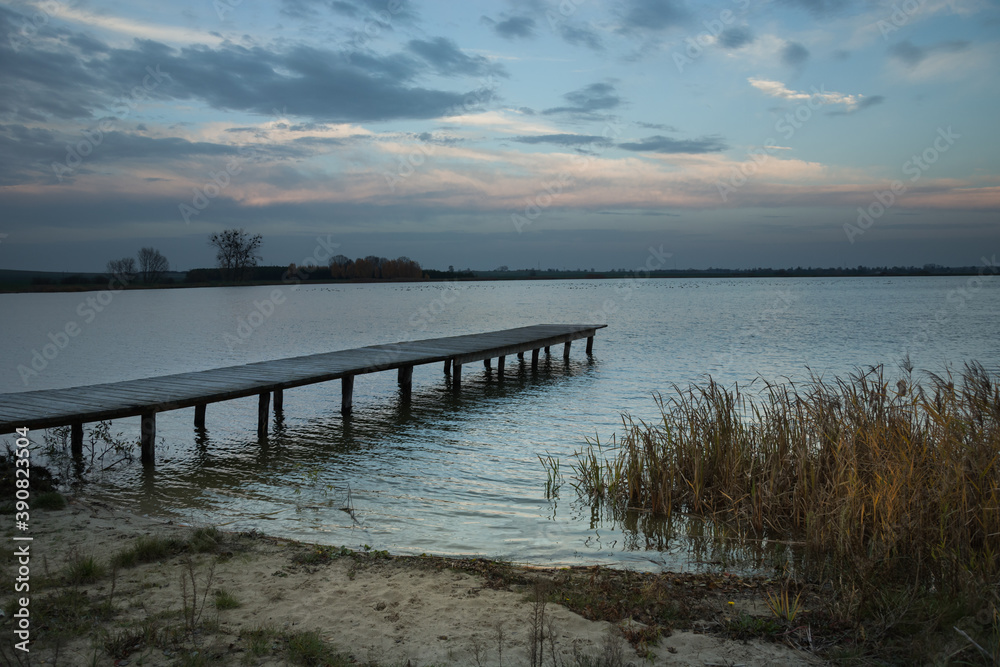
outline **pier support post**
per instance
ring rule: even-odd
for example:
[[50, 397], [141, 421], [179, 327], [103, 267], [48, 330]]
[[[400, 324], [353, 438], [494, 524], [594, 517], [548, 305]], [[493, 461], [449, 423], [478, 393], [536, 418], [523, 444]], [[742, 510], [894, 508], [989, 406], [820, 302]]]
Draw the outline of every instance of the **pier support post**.
[[200, 404], [195, 406], [195, 410], [194, 423], [195, 428], [204, 428], [206, 419], [206, 404]]
[[258, 409], [258, 416], [257, 433], [259, 438], [266, 438], [268, 432], [268, 428], [270, 401], [270, 392], [265, 391], [259, 394]]
[[156, 436], [155, 412], [149, 412], [141, 415], [141, 462], [144, 464], [153, 464], [155, 461], [155, 434]]
[[273, 391], [273, 405], [274, 413], [276, 416], [283, 412], [283, 389], [278, 388]]
[[531, 357], [532, 370], [537, 370], [540, 350], [539, 348], [532, 349], [532, 359]]
[[352, 408], [354, 377], [353, 375], [345, 375], [342, 379], [342, 394], [341, 413], [344, 415], [351, 414]]
[[545, 346], [544, 350], [546, 355], [549, 355], [550, 353], [550, 346]]
[[83, 436], [83, 422], [78, 422], [71, 425], [71, 452], [74, 459], [78, 459], [82, 458]]
[[484, 368], [488, 370], [491, 370], [492, 366], [491, 365], [491, 360], [490, 358], [486, 358], [483, 362], [484, 364]]
[[594, 335], [587, 337], [586, 352], [587, 356], [592, 356], [593, 352], [593, 347]]
[[412, 381], [413, 365], [408, 366], [403, 366], [398, 369], [398, 381], [401, 393], [403, 399], [408, 401], [410, 399], [412, 390]]
[[446, 374], [450, 374], [452, 365], [452, 359], [449, 358], [444, 361], [444, 373]]
[[564, 342], [564, 347], [563, 356], [564, 360], [569, 360], [570, 358], [571, 341]]
[[523, 360], [524, 358], [524, 353], [525, 352], [521, 351], [517, 353], [517, 357], [519, 360]]
[[497, 371], [498, 379], [502, 381], [504, 372], [505, 364], [505, 356], [500, 356], [497, 360]]
[[452, 389], [455, 391], [459, 391], [461, 387], [461, 373], [462, 365], [457, 362], [453, 364], [452, 377]]

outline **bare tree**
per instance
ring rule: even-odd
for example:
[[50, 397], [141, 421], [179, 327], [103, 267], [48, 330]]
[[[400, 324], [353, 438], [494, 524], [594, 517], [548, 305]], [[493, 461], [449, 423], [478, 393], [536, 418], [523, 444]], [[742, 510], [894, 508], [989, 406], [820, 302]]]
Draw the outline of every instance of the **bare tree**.
[[262, 242], [261, 234], [250, 236], [244, 229], [229, 229], [219, 233], [212, 234], [209, 241], [217, 250], [217, 261], [224, 278], [241, 281], [249, 275], [249, 270], [256, 266], [260, 256], [257, 252]]
[[107, 272], [113, 276], [119, 277], [121, 279], [130, 280], [136, 273], [136, 264], [134, 258], [128, 257], [117, 260], [109, 260], [107, 264]]
[[138, 254], [139, 270], [142, 279], [144, 283], [155, 283], [159, 281], [165, 272], [169, 270], [169, 263], [165, 257], [157, 250], [151, 247], [143, 247]]

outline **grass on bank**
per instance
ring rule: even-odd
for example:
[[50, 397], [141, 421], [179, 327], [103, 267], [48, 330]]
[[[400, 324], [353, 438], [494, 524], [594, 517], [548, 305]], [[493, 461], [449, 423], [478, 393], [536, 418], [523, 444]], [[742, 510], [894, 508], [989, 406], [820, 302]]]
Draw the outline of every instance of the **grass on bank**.
[[[1000, 654], [997, 622], [1000, 580], [1000, 384], [980, 364], [967, 364], [960, 376], [930, 374], [927, 388], [913, 381], [911, 368], [904, 366], [902, 380], [888, 381], [881, 366], [831, 381], [815, 379], [803, 385], [766, 383], [755, 397], [736, 386], [729, 390], [712, 380], [656, 398], [662, 418], [652, 424], [623, 417], [624, 433], [607, 447], [594, 440], [574, 457], [573, 483], [581, 496], [621, 517], [636, 510], [668, 518], [691, 513], [731, 527], [751, 540], [795, 540], [802, 544], [793, 561], [793, 573], [804, 582], [823, 583], [834, 590], [833, 616], [853, 622], [860, 639], [914, 637], [929, 630], [956, 634], [948, 625], [973, 614], [993, 618], [981, 635]], [[794, 602], [778, 599], [775, 605], [788, 611]]]

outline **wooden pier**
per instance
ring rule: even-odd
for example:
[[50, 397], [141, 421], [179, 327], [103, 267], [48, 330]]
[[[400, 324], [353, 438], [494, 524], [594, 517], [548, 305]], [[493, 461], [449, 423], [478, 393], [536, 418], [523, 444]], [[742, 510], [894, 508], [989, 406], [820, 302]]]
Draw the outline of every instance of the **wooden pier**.
[[595, 331], [607, 325], [566, 325], [544, 324], [484, 333], [387, 344], [247, 364], [215, 369], [79, 387], [0, 394], [0, 434], [13, 432], [18, 428], [71, 427], [71, 445], [74, 456], [82, 455], [84, 423], [134, 416], [141, 416], [141, 454], [143, 462], [153, 463], [155, 456], [156, 413], [194, 406], [194, 427], [203, 428], [206, 420], [206, 404], [258, 394], [258, 436], [266, 438], [272, 398], [274, 413], [282, 411], [284, 389], [338, 379], [342, 383], [341, 412], [346, 415], [351, 411], [355, 375], [398, 369], [398, 380], [404, 399], [410, 396], [413, 366], [443, 362], [445, 374], [450, 374], [453, 390], [460, 389], [463, 365], [482, 360], [488, 370], [495, 357], [498, 376], [503, 377], [506, 356], [516, 354], [520, 360], [530, 350], [532, 369], [537, 368], [540, 351], [562, 343], [564, 358], [568, 360], [572, 341], [587, 338], [586, 354], [592, 354]]

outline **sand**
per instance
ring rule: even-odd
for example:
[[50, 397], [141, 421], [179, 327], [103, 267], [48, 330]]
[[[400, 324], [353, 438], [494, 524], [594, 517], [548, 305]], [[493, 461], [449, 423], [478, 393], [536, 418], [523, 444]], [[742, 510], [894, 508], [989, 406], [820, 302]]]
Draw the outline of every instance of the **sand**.
[[[179, 638], [186, 649], [147, 648], [117, 662], [102, 652], [96, 664], [177, 665], [178, 651], [197, 650], [210, 658], [206, 664], [285, 664], [280, 654], [251, 659], [239, 631], [264, 625], [288, 631], [312, 630], [360, 663], [374, 662], [380, 665], [500, 665], [499, 644], [504, 665], [528, 665], [530, 619], [534, 607], [529, 590], [494, 590], [482, 576], [451, 569], [443, 559], [424, 564], [408, 559], [346, 557], [314, 564], [297, 563], [292, 556], [308, 552], [308, 546], [264, 536], [233, 537], [232, 552], [219, 559], [213, 554], [195, 554], [193, 558], [196, 584], [204, 590], [211, 571], [210, 593], [200, 620], [212, 620], [214, 629]], [[574, 653], [597, 657], [605, 651], [623, 651], [626, 664], [715, 665], [823, 665], [815, 656], [772, 642], [730, 640], [711, 634], [726, 608], [691, 631], [677, 631], [649, 648], [644, 660], [608, 622], [591, 621], [557, 604], [545, 606], [553, 632], [552, 644], [563, 664], [575, 666]], [[63, 510], [34, 513], [32, 576], [60, 573], [72, 555], [92, 555], [104, 563], [142, 534], [188, 539], [193, 528], [161, 519], [145, 517], [97, 501], [76, 498]], [[183, 604], [182, 578], [191, 576], [183, 553], [164, 560], [118, 571], [113, 600], [117, 613], [107, 629], [112, 631], [144, 619], [160, 619], [160, 625], [178, 625]], [[79, 637], [60, 647], [58, 665], [90, 664], [100, 637]], [[217, 611], [212, 603], [217, 589], [229, 591], [240, 603], [239, 608]], [[109, 595], [112, 576], [108, 575], [84, 589], [92, 599]], [[34, 645], [32, 664], [53, 664], [54, 648]]]

